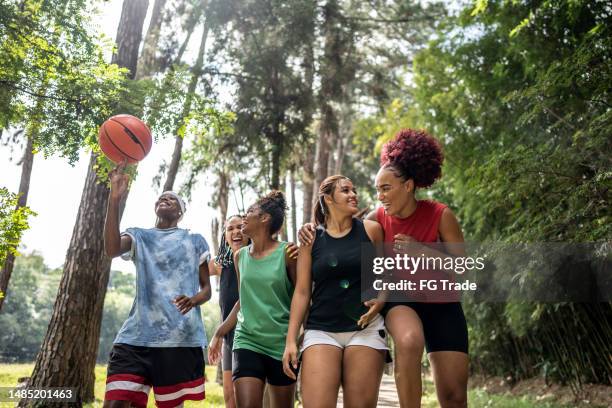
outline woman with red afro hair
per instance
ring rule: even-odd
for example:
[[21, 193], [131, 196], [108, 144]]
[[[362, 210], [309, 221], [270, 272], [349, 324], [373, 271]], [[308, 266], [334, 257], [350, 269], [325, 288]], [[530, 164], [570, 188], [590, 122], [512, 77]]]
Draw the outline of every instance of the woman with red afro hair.
[[[406, 302], [398, 303], [388, 302], [383, 311], [386, 326], [394, 341], [396, 351], [395, 368], [396, 383], [401, 407], [419, 407], [422, 393], [421, 374], [421, 358], [425, 347], [431, 366], [439, 402], [442, 408], [467, 407], [468, 353], [467, 327], [461, 304], [455, 301], [443, 303]], [[423, 243], [442, 242], [451, 244], [464, 242], [461, 228], [454, 214], [446, 205], [432, 200], [417, 200], [415, 194], [417, 189], [430, 187], [441, 175], [443, 156], [440, 144], [424, 130], [403, 129], [394, 138], [383, 146], [381, 157], [381, 167], [376, 177], [377, 196], [382, 206], [368, 215], [368, 219], [377, 221], [383, 226], [385, 242], [397, 244], [415, 242]], [[461, 245], [445, 245], [445, 251], [453, 256], [465, 256]]]

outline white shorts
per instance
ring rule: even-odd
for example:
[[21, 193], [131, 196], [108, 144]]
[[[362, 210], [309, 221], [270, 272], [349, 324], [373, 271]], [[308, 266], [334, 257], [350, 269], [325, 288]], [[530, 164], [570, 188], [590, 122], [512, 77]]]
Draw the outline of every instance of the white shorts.
[[384, 325], [384, 321], [381, 315], [379, 315], [364, 329], [359, 331], [343, 332], [336, 333], [332, 332], [317, 330], [313, 330], [309, 329], [305, 331], [301, 349], [302, 353], [307, 348], [314, 345], [331, 345], [343, 349], [350, 346], [364, 346], [380, 350], [390, 350], [387, 346], [385, 329]]

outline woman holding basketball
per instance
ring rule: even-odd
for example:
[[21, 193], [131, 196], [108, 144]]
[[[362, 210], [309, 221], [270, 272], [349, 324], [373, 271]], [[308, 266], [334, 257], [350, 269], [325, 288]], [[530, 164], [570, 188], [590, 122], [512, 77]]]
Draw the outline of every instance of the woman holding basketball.
[[[327, 177], [321, 184], [313, 218], [317, 226], [314, 242], [301, 248], [298, 257], [297, 282], [291, 305], [291, 314], [283, 362], [285, 372], [289, 377], [296, 378], [294, 371], [297, 369], [298, 339], [299, 330], [308, 310], [302, 349], [301, 386], [304, 407], [336, 407], [339, 387], [343, 388], [344, 405], [348, 407], [376, 407], [387, 349], [383, 318], [379, 313], [385, 304], [375, 300], [367, 301], [368, 308], [361, 302], [361, 276], [362, 246], [383, 241], [383, 230], [377, 222], [353, 218], [358, 211], [357, 196], [351, 180], [341, 175]], [[369, 252], [374, 254], [373, 246]]]
[[[438, 142], [425, 132], [407, 129], [400, 131], [395, 138], [384, 146], [381, 156], [381, 168], [376, 177], [376, 186], [381, 207], [368, 215], [367, 219], [378, 222], [384, 230], [385, 242], [400, 244], [414, 242], [429, 243], [439, 241], [451, 244], [447, 246], [447, 252], [457, 257], [465, 254], [454, 243], [463, 243], [463, 235], [457, 219], [446, 205], [430, 200], [416, 200], [416, 188], [428, 188], [440, 177], [443, 155]], [[395, 343], [395, 376], [401, 407], [419, 407], [422, 393], [421, 374], [421, 358], [425, 347], [431, 365], [439, 403], [444, 408], [467, 406], [468, 353], [468, 338], [466, 322], [460, 302], [440, 303], [424, 303], [416, 302], [394, 303], [389, 302], [383, 310], [385, 324]], [[299, 238], [308, 243], [313, 234], [303, 227]]]
[[293, 397], [295, 389], [295, 379], [289, 377], [283, 372], [282, 359], [289, 320], [289, 313], [292, 293], [295, 282], [296, 264], [287, 251], [288, 242], [277, 241], [273, 238], [282, 227], [287, 207], [283, 193], [274, 191], [266, 196], [259, 199], [248, 210], [242, 224], [242, 233], [251, 239], [251, 244], [238, 250], [234, 256], [234, 263], [239, 283], [239, 300], [235, 305], [230, 314], [218, 328], [211, 343], [209, 354], [213, 362], [219, 359], [221, 345], [219, 339], [236, 327], [233, 348], [233, 377], [236, 402], [237, 407], [261, 407], [263, 403], [263, 395], [265, 383], [269, 383], [270, 395], [274, 407], [293, 407]]

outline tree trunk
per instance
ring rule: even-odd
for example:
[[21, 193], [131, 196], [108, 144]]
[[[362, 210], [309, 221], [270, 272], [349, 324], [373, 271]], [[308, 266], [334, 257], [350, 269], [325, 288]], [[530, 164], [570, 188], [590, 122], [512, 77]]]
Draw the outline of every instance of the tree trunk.
[[[288, 222], [289, 224], [287, 217], [285, 217], [285, 220], [283, 224], [280, 232], [281, 240], [286, 241], [288, 241]], [[280, 179], [279, 183], [279, 187], [278, 189], [284, 193], [286, 201], [287, 200], [286, 181], [286, 177], [284, 176]]]
[[204, 59], [205, 49], [209, 28], [208, 21], [205, 21], [203, 32], [197, 58], [192, 70], [191, 79], [189, 84], [182, 111], [176, 131], [175, 145], [170, 163], [168, 167], [168, 172], [166, 180], [164, 184], [163, 191], [169, 191], [173, 190], [174, 185], [178, 171], [182, 154], [183, 139], [183, 135], [179, 134], [181, 129], [184, 125], [185, 118], [188, 116], [191, 110], [191, 104], [195, 93], [199, 78], [201, 76]]
[[328, 175], [328, 163], [330, 159], [331, 144], [331, 140], [335, 139], [334, 134], [336, 126], [335, 119], [335, 115], [333, 109], [329, 103], [325, 103], [322, 107], [322, 116], [319, 128], [319, 137], [317, 142], [314, 163], [313, 196], [313, 200], [317, 199], [318, 189], [321, 183]]
[[[303, 197], [302, 204], [302, 223], [310, 222], [312, 209], [313, 197], [314, 163], [315, 144], [307, 144], [300, 163], [302, 170], [302, 177], [301, 177]], [[313, 43], [311, 42], [306, 48], [304, 60], [305, 66], [305, 77], [312, 96], [312, 89], [314, 80], [315, 64], [315, 60]], [[305, 115], [308, 124], [312, 121], [313, 109], [309, 108]], [[315, 37], [313, 31], [313, 38]]]
[[148, 6], [148, 0], [124, 0], [122, 8], [122, 12], [116, 38], [116, 54], [113, 55], [112, 62], [117, 64], [121, 67], [129, 69], [128, 77], [134, 80], [137, 69], [138, 55], [139, 48], [142, 38], [142, 30]]
[[313, 201], [314, 183], [314, 174], [313, 169], [314, 155], [314, 145], [306, 152], [305, 160], [303, 164], [302, 183], [303, 196], [302, 215], [302, 223], [311, 222]]
[[136, 73], [136, 78], [138, 79], [149, 76], [157, 72], [159, 68], [156, 58], [156, 51], [159, 40], [162, 22], [163, 12], [167, 0], [155, 0], [148, 29], [144, 39], [142, 52], [141, 54]]
[[[50, 323], [36, 360], [33, 372], [28, 384], [29, 388], [52, 387], [74, 387], [76, 391], [76, 403], [56, 404], [60, 406], [81, 407], [84, 402], [94, 401], [94, 369], [98, 348], [103, 304], [109, 276], [111, 260], [104, 254], [103, 233], [105, 215], [109, 191], [104, 180], [99, 180], [96, 171], [96, 156], [92, 153], [79, 209], [65, 263]], [[148, 0], [124, 0], [117, 36], [117, 54], [113, 55], [113, 62], [130, 70], [128, 77], [133, 79], [136, 69], [138, 50], [142, 35], [142, 29], [148, 5]], [[20, 406], [28, 404], [22, 399]]]
[[[335, 154], [334, 155], [335, 160], [330, 165], [334, 164], [331, 172], [334, 174], [341, 174], [345, 155], [349, 153], [351, 149], [351, 130], [353, 117], [353, 113], [349, 102], [342, 104], [340, 115], [341, 115]], [[346, 98], [350, 100], [350, 97]]]
[[[19, 195], [16, 209], [18, 209], [26, 206], [29, 190], [34, 157], [33, 146], [33, 135], [28, 131], [26, 147], [24, 152], [24, 156], [21, 162], [22, 170], [19, 191]], [[0, 312], [7, 295], [8, 286], [14, 266], [15, 256], [13, 253], [8, 253], [2, 269], [2, 273], [0, 276], [0, 292], [4, 294], [4, 296], [0, 298]]]
[[281, 146], [275, 141], [272, 147], [272, 161], [271, 166], [272, 166], [271, 170], [272, 172], [270, 184], [270, 189], [275, 190], [279, 190], [281, 185], [280, 174], [281, 150]]
[[292, 241], [297, 244], [297, 232], [298, 228], [297, 223], [297, 216], [296, 193], [295, 166], [290, 169], [290, 183], [291, 205], [291, 214], [292, 236]]
[[220, 225], [220, 229], [224, 229], [225, 222], [228, 216], [228, 207], [229, 199], [230, 181], [229, 174], [223, 169], [218, 172], [219, 187], [218, 196], [218, 203], [221, 220]]
[[93, 401], [94, 369], [98, 346], [103, 302], [107, 286], [111, 260], [104, 253], [102, 232], [108, 195], [106, 185], [98, 182], [95, 170], [96, 158], [92, 153], [81, 203], [67, 255], [63, 273], [49, 326], [27, 387], [76, 387], [77, 406], [82, 406], [83, 402]]
[[342, 57], [339, 53], [341, 44], [339, 29], [340, 22], [340, 8], [337, 0], [328, 0], [324, 7], [324, 18], [322, 28], [322, 32], [325, 38], [324, 50], [321, 63], [321, 87], [318, 97], [321, 108], [320, 113], [321, 117], [318, 131], [319, 135], [315, 154], [314, 169], [313, 200], [316, 200], [319, 186], [328, 175], [330, 156], [332, 145], [336, 139], [338, 126], [334, 109], [331, 102], [341, 100], [342, 89], [339, 76], [342, 72]]

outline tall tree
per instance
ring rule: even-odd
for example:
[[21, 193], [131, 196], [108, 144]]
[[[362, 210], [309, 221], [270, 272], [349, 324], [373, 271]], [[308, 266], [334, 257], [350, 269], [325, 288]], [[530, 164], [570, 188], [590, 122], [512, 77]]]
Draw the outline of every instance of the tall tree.
[[[103, 303], [109, 276], [111, 260], [104, 254], [103, 241], [103, 231], [105, 212], [109, 191], [105, 180], [100, 178], [96, 170], [98, 158], [92, 153], [79, 209], [65, 263], [63, 273], [50, 324], [36, 361], [34, 369], [28, 383], [28, 387], [51, 387], [68, 386], [76, 388], [77, 407], [94, 399], [94, 370], [99, 338]], [[129, 70], [129, 78], [134, 78], [145, 15], [148, 7], [148, 0], [124, 0], [116, 41], [117, 53], [113, 55], [113, 62]]]
[[[84, 3], [53, 1], [42, 2], [24, 1], [20, 2], [3, 2], [0, 7], [0, 75], [0, 129], [11, 127], [25, 129], [5, 136], [0, 130], [0, 139], [10, 145], [22, 143], [20, 136], [24, 135], [25, 153], [21, 161], [22, 173], [19, 190], [20, 199], [15, 209], [16, 214], [26, 207], [35, 150], [67, 157], [71, 161], [76, 160], [79, 149], [91, 136], [102, 118], [108, 115], [117, 95], [122, 88], [120, 71], [102, 61], [100, 44], [95, 35], [88, 27], [89, 9]], [[2, 266], [0, 277], [0, 292], [6, 292], [12, 272], [15, 252], [1, 253]], [[0, 309], [4, 300], [0, 299]]]
[[159, 70], [159, 65], [156, 57], [156, 53], [158, 46], [163, 19], [163, 13], [167, 0], [155, 0], [152, 10], [149, 25], [146, 34], [144, 38], [142, 50], [138, 64], [135, 79], [151, 76]]
[[320, 120], [318, 130], [318, 137], [314, 162], [314, 168], [313, 195], [315, 200], [321, 182], [329, 175], [329, 171], [334, 168], [333, 161], [333, 150], [338, 141], [339, 134], [338, 113], [335, 106], [343, 101], [346, 85], [352, 81], [355, 75], [356, 63], [354, 59], [355, 45], [355, 29], [351, 20], [345, 18], [342, 6], [338, 0], [327, 0], [323, 8], [323, 12], [321, 32], [324, 39], [323, 55], [320, 61], [321, 69], [321, 85], [318, 97]]
[[258, 0], [251, 3], [238, 2], [231, 8], [233, 32], [218, 39], [226, 44], [228, 57], [234, 63], [235, 71], [231, 75], [237, 87], [236, 109], [237, 115], [236, 132], [242, 135], [249, 147], [251, 157], [256, 158], [260, 171], [260, 180], [266, 181], [256, 189], [279, 189], [286, 162], [292, 149], [304, 141], [308, 123], [306, 113], [311, 102], [311, 84], [306, 82], [304, 61], [307, 47], [312, 44], [315, 13], [315, 2], [293, 1], [289, 3], [276, 0]]
[[[202, 70], [204, 63], [204, 59], [207, 39], [209, 34], [210, 24], [206, 18], [204, 25], [196, 60], [191, 70], [191, 75], [189, 84], [185, 96], [180, 116], [178, 117], [177, 124], [175, 131], [175, 144], [170, 163], [169, 164], [166, 179], [163, 186], [163, 191], [168, 191], [173, 189], [180, 165], [186, 126], [192, 109], [193, 100], [195, 96], [198, 83], [202, 75]], [[206, 3], [202, 7], [206, 7]]]

